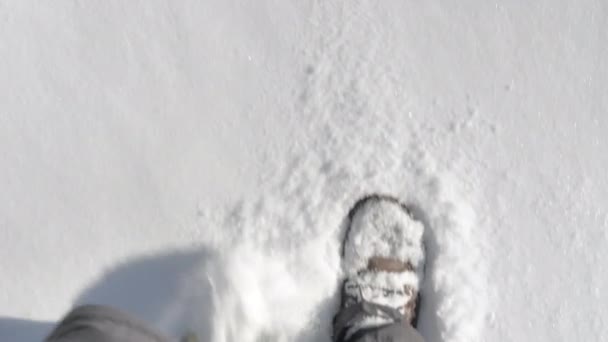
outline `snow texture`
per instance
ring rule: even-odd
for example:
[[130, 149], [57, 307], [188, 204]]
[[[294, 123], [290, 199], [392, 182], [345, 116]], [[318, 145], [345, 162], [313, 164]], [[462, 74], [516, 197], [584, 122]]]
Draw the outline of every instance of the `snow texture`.
[[92, 302], [117, 306], [138, 316], [174, 338], [192, 329], [206, 341], [330, 341], [331, 320], [339, 304], [340, 248], [347, 212], [359, 198], [372, 193], [391, 194], [407, 204], [425, 228], [426, 257], [419, 322], [421, 334], [432, 342], [511, 341], [605, 341], [608, 335], [608, 278], [604, 260], [608, 259], [608, 153], [608, 21], [604, 0], [512, 2], [316, 1], [170, 0], [146, 1], [60, 1], [0, 0], [0, 275], [0, 341], [39, 341], [72, 305]]

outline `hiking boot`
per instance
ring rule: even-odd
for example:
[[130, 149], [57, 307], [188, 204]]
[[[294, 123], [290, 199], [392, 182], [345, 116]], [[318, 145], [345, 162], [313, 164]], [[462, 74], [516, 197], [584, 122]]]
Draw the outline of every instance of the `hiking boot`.
[[418, 308], [420, 284], [423, 276], [424, 256], [423, 236], [424, 228], [421, 222], [413, 219], [408, 208], [396, 199], [388, 196], [372, 195], [359, 200], [347, 215], [347, 229], [342, 247], [343, 267], [346, 278], [343, 284], [340, 311], [334, 319], [334, 337], [340, 336], [339, 340], [345, 340], [356, 331], [401, 321], [406, 324], [415, 326]]

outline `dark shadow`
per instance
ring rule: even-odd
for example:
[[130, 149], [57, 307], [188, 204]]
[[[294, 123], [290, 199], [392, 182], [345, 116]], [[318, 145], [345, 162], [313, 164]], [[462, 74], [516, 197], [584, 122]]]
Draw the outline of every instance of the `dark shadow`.
[[210, 337], [212, 325], [211, 286], [207, 278], [198, 276], [206, 272], [206, 268], [216, 266], [217, 254], [206, 248], [200, 247], [195, 250], [177, 251], [156, 255], [135, 258], [112, 269], [81, 294], [75, 302], [75, 305], [90, 304], [98, 304], [112, 306], [132, 314], [170, 336], [175, 336], [190, 330], [196, 330], [203, 341]]
[[50, 332], [54, 324], [50, 322], [35, 321], [11, 318], [0, 317], [0, 341], [23, 342], [29, 342], [42, 341]]
[[210, 258], [212, 254], [202, 249], [195, 251], [180, 251], [157, 255], [136, 258], [123, 263], [107, 272], [96, 282], [80, 294], [74, 305], [91, 304], [100, 304], [112, 306], [133, 314], [145, 321], [158, 322], [161, 312], [174, 302], [184, 281], [201, 267], [206, 259]]
[[[211, 300], [211, 291], [210, 284], [196, 275], [203, 274], [206, 267], [213, 267], [213, 262], [217, 261], [216, 254], [200, 246], [197, 250], [169, 252], [164, 254], [137, 257], [120, 264], [106, 272], [79, 296], [73, 305], [96, 304], [112, 306], [132, 314], [158, 328], [161, 332], [174, 336], [176, 332], [183, 332], [192, 329], [198, 332], [205, 331], [201, 336], [202, 340], [210, 334]], [[33, 321], [11, 318], [0, 318], [0, 341], [23, 342], [40, 341], [49, 334], [55, 323]], [[197, 282], [191, 286], [188, 286], [188, 282]]]

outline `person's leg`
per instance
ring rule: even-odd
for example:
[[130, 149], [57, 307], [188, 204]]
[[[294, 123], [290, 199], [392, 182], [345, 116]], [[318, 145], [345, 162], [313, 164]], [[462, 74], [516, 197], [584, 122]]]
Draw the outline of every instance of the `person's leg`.
[[[403, 315], [398, 311], [388, 307], [368, 302], [361, 302], [341, 309], [335, 317], [333, 322], [334, 334], [334, 342], [424, 342], [422, 336], [411, 326], [409, 322], [405, 321]], [[366, 317], [376, 317], [377, 320], [368, 322], [368, 327], [361, 327], [360, 324]], [[381, 319], [382, 323], [377, 322]]]
[[366, 329], [359, 331], [353, 335], [349, 342], [424, 342], [424, 340], [420, 334], [410, 325], [399, 322], [376, 328]]
[[104, 306], [90, 305], [75, 308], [63, 319], [45, 341], [48, 342], [163, 342], [169, 342], [169, 339], [163, 336], [145, 323], [130, 315], [117, 309]]

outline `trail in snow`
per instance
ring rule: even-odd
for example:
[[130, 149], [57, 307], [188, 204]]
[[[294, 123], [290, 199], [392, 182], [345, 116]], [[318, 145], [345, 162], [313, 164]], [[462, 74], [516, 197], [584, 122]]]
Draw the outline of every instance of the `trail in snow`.
[[[218, 296], [232, 298], [235, 287], [243, 300], [224, 316], [226, 325], [214, 325], [213, 329], [226, 337], [235, 328], [258, 332], [246, 335], [256, 338], [270, 334], [282, 341], [304, 336], [304, 341], [329, 340], [331, 318], [337, 309], [338, 283], [341, 278], [339, 250], [345, 216], [351, 205], [363, 195], [377, 192], [394, 194], [414, 208], [416, 217], [427, 225], [425, 240], [428, 247], [427, 270], [422, 292], [423, 300], [420, 323], [421, 332], [431, 341], [468, 341], [477, 339], [486, 314], [487, 287], [486, 266], [482, 258], [485, 246], [483, 236], [476, 231], [475, 215], [468, 203], [469, 199], [458, 190], [459, 184], [447, 175], [440, 176], [427, 156], [411, 145], [405, 153], [387, 146], [381, 158], [362, 142], [378, 132], [367, 130], [357, 149], [350, 149], [359, 161], [344, 163], [338, 159], [324, 160], [315, 154], [308, 154], [275, 177], [274, 186], [265, 187], [258, 197], [244, 200], [224, 217], [221, 229], [207, 237], [213, 247], [228, 255], [233, 254], [243, 263], [242, 268], [263, 271], [247, 273], [244, 279], [227, 267], [234, 287], [222, 288]], [[218, 212], [202, 216], [202, 226], [214, 226], [222, 221]], [[383, 165], [382, 170], [372, 172], [364, 166], [369, 163]], [[239, 317], [236, 323], [228, 317]], [[251, 254], [240, 256], [241, 250]], [[278, 269], [282, 271], [274, 273], [266, 271]], [[341, 133], [349, 130], [340, 126]], [[264, 268], [267, 261], [272, 267]], [[260, 316], [267, 319], [260, 323]], [[390, 135], [386, 141], [394, 141]]]
[[[281, 265], [283, 272], [233, 279], [242, 289], [242, 300], [226, 317], [240, 317], [237, 323], [226, 318], [224, 325], [213, 325], [219, 337], [231, 336], [235, 327], [246, 330], [253, 339], [270, 334], [281, 341], [300, 337], [304, 341], [329, 340], [331, 319], [337, 308], [340, 273], [339, 247], [345, 215], [356, 200], [369, 193], [384, 193], [396, 196], [414, 208], [416, 216], [427, 226], [425, 240], [428, 246], [427, 276], [424, 282], [420, 329], [427, 340], [451, 342], [478, 340], [487, 314], [488, 283], [484, 259], [485, 237], [480, 232], [471, 206], [478, 198], [446, 170], [440, 169], [418, 140], [430, 134], [411, 117], [416, 108], [403, 90], [399, 67], [377, 61], [392, 60], [391, 52], [382, 48], [391, 45], [391, 28], [369, 21], [370, 3], [363, 2], [357, 5], [321, 4], [311, 9], [311, 21], [316, 29], [303, 49], [308, 59], [302, 67], [303, 87], [295, 92], [294, 110], [304, 117], [307, 145], [293, 146], [281, 170], [268, 175], [258, 194], [244, 200], [226, 214], [216, 212], [203, 215], [202, 226], [215, 226], [222, 220], [222, 230], [208, 232], [212, 245], [228, 254], [237, 253], [244, 244], [248, 252]], [[271, 289], [256, 298], [246, 295], [248, 287]], [[273, 286], [265, 286], [269, 277], [286, 286], [277, 292]], [[231, 298], [231, 293], [223, 292], [218, 296]], [[283, 291], [294, 296], [275, 296]], [[258, 310], [248, 310], [254, 301]], [[292, 310], [286, 323], [285, 311]], [[264, 266], [248, 264], [255, 269]]]

